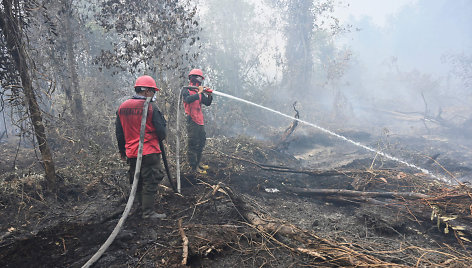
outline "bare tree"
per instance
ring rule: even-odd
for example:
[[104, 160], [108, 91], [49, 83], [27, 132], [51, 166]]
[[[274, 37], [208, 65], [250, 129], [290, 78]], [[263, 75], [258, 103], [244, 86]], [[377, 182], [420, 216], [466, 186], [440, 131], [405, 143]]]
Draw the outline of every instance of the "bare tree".
[[73, 24], [72, 19], [74, 18], [73, 13], [74, 13], [72, 8], [73, 0], [61, 0], [62, 10], [62, 20], [64, 24], [64, 28], [63, 28], [65, 40], [67, 63], [67, 71], [65, 87], [64, 89], [68, 100], [70, 104], [73, 118], [75, 118], [77, 123], [81, 123], [84, 117], [84, 112], [82, 99], [79, 88], [79, 84], [78, 73], [76, 63], [76, 56], [74, 48], [75, 38], [75, 32], [73, 28]]
[[287, 39], [287, 47], [286, 51], [287, 65], [288, 84], [289, 89], [293, 89], [297, 88], [300, 93], [305, 92], [307, 88], [310, 88], [312, 70], [313, 68], [313, 62], [311, 42], [313, 35], [314, 23], [315, 17], [313, 12], [314, 4], [312, 1], [296, 0], [291, 0], [288, 4], [288, 23], [286, 31]]
[[25, 101], [33, 127], [35, 135], [38, 141], [40, 150], [42, 157], [49, 189], [54, 192], [57, 186], [56, 183], [55, 168], [50, 149], [47, 142], [45, 129], [40, 108], [37, 101], [35, 92], [33, 88], [26, 48], [23, 16], [25, 12], [22, 8], [25, 6], [17, 0], [2, 0], [2, 5], [0, 8], [0, 26], [8, 51], [12, 58], [20, 78], [23, 92], [25, 96]]

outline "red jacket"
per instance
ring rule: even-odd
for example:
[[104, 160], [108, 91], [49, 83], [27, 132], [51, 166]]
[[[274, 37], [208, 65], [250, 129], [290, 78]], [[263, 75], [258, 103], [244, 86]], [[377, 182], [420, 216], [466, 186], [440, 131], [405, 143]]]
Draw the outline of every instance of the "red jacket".
[[[191, 89], [184, 87], [182, 92], [182, 96], [185, 110], [185, 113], [191, 117], [193, 121], [199, 125], [204, 125], [204, 119], [201, 106], [202, 103], [207, 106], [211, 105], [212, 101], [212, 95], [198, 94], [196, 89]], [[191, 87], [195, 85], [190, 84]]]
[[[138, 96], [136, 96], [127, 100], [121, 104], [117, 112], [116, 129], [116, 133], [119, 150], [123, 156], [125, 152], [128, 158], [137, 158], [138, 152], [142, 114], [145, 98]], [[166, 122], [164, 118], [161, 114], [156, 104], [151, 102], [148, 109], [143, 147], [143, 155], [155, 153], [161, 153], [159, 145], [159, 138], [165, 139], [166, 133]]]

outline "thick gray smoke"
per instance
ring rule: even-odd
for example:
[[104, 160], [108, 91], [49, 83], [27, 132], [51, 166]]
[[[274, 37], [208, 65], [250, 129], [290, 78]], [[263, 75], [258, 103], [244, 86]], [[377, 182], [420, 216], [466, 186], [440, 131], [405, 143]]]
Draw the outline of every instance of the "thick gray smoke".
[[[346, 33], [338, 30], [344, 26], [328, 20], [339, 15], [328, 8], [330, 1], [316, 2], [311, 9], [306, 9], [304, 1], [220, 1], [206, 0], [201, 2], [202, 34], [202, 68], [209, 71], [211, 85], [222, 91], [292, 114], [291, 104], [297, 100], [303, 116], [338, 127], [361, 126], [374, 131], [386, 128], [399, 132], [422, 132], [446, 122], [459, 127], [472, 117], [470, 83], [466, 83], [464, 77], [470, 76], [472, 38], [471, 7], [468, 1], [423, 0], [399, 1], [406, 4], [388, 14], [381, 26], [371, 17], [352, 17], [343, 23], [352, 25], [351, 31]], [[378, 1], [349, 1], [349, 6], [344, 5], [344, 11], [367, 9]], [[238, 16], [226, 14], [228, 9], [238, 9]], [[333, 9], [343, 9], [343, 6], [332, 5]], [[313, 27], [300, 27], [311, 23]], [[425, 124], [425, 119], [435, 119]], [[270, 117], [264, 121], [270, 122]]]
[[[404, 130], [426, 130], [422, 118], [429, 117], [446, 122], [426, 122], [432, 129], [440, 123], [447, 123], [459, 126], [472, 116], [470, 101], [472, 97], [470, 78], [472, 47], [472, 7], [469, 1], [451, 1], [439, 0], [429, 1], [412, 1], [388, 17], [382, 25], [377, 24], [371, 17], [352, 17], [347, 21], [353, 25], [354, 32], [343, 36], [342, 42], [353, 51], [353, 64], [344, 77], [343, 89], [357, 116], [382, 125]], [[365, 1], [351, 1], [351, 9], [359, 8]]]
[[[427, 155], [434, 155], [441, 149], [452, 152], [460, 148], [469, 148], [472, 134], [472, 78], [472, 7], [467, 1], [423, 0], [376, 1], [372, 0], [343, 0], [344, 4], [330, 0], [309, 2], [301, 0], [282, 1], [227, 0], [201, 0], [201, 68], [209, 74], [208, 85], [219, 91], [256, 103], [283, 113], [293, 115], [292, 105], [296, 100], [301, 119], [340, 133], [365, 133], [363, 143], [374, 144], [385, 136], [407, 137], [408, 141], [398, 150], [389, 152], [421, 165]], [[218, 96], [217, 101], [207, 111], [210, 134], [248, 135], [263, 138], [289, 125], [291, 121], [243, 104], [231, 102]], [[340, 8], [346, 11], [367, 10], [363, 16], [353, 16], [338, 21]], [[300, 134], [313, 138], [313, 131], [300, 127], [295, 135]], [[227, 10], [238, 10], [237, 14]], [[444, 144], [452, 149], [444, 149]]]

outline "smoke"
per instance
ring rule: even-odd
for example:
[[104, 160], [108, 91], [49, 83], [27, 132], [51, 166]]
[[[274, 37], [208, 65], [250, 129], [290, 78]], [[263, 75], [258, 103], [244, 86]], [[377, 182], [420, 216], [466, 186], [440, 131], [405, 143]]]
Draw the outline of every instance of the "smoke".
[[[450, 2], [442, 0], [367, 1], [344, 1], [347, 5], [341, 6], [335, 1], [319, 1], [308, 9], [303, 1], [257, 1], [251, 0], [229, 1], [201, 0], [199, 4], [201, 55], [200, 67], [206, 71], [208, 86], [220, 91], [269, 107], [287, 114], [293, 114], [292, 104], [296, 101], [301, 118], [318, 123], [330, 129], [367, 131], [379, 135], [387, 128], [391, 133], [416, 135], [439, 134], [439, 129], [459, 130], [472, 116], [470, 82], [470, 74], [472, 39], [471, 6], [464, 0]], [[286, 127], [290, 122], [253, 108], [216, 98], [215, 104], [205, 110], [210, 126], [218, 127], [218, 133], [228, 132], [243, 134], [260, 133], [260, 127]], [[343, 19], [335, 9], [350, 13], [357, 10], [357, 14]], [[237, 14], [227, 10], [238, 10]]]
[[[348, 47], [353, 51], [354, 63], [343, 78], [343, 89], [354, 108], [356, 115], [380, 124], [401, 130], [416, 128], [425, 129], [419, 117], [429, 116], [451, 121], [457, 125], [462, 123], [457, 117], [459, 113], [464, 118], [472, 118], [472, 111], [466, 101], [471, 99], [470, 85], [464, 84], [459, 74], [452, 72], [453, 68], [451, 58], [458, 57], [466, 57], [472, 53], [472, 8], [468, 1], [449, 1], [439, 0], [429, 1], [421, 0], [411, 2], [386, 18], [384, 23], [380, 25], [374, 21], [375, 16], [351, 17], [347, 20], [355, 30], [339, 39], [339, 43]], [[350, 5], [356, 5], [355, 0]]]

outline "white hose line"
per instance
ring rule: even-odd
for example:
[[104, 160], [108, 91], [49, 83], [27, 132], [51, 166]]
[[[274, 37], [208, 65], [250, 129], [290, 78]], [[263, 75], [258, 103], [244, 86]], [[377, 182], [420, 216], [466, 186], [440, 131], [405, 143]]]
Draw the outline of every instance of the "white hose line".
[[152, 97], [147, 97], [145, 103], [144, 103], [142, 119], [141, 121], [140, 136], [138, 151], [138, 156], [136, 164], [135, 172], [131, 192], [127, 204], [123, 213], [120, 219], [112, 232], [108, 238], [105, 242], [99, 249], [81, 268], [87, 268], [94, 264], [103, 254], [108, 248], [112, 243], [120, 231], [125, 221], [128, 216], [134, 201], [135, 196], [137, 189], [138, 181], [140, 176], [141, 162], [142, 162], [143, 146], [148, 107]]
[[177, 190], [180, 195], [181, 192], [181, 188], [180, 167], [180, 122], [180, 105], [182, 94], [183, 93], [179, 92], [179, 97], [177, 98], [177, 102], [176, 129], [176, 174], [177, 186]]
[[355, 141], [349, 139], [341, 135], [335, 133], [327, 129], [312, 123], [294, 117], [289, 115], [284, 114], [280, 112], [264, 106], [230, 95], [219, 91], [213, 90], [213, 94], [225, 97], [258, 107], [277, 114], [285, 117], [316, 128], [328, 134], [336, 137], [357, 146], [380, 155], [384, 157], [402, 164], [407, 166], [418, 170], [425, 174], [430, 176], [434, 179], [449, 183], [451, 183], [451, 180], [442, 176], [434, 174], [428, 170], [407, 162], [403, 160], [388, 154], [372, 148]]

